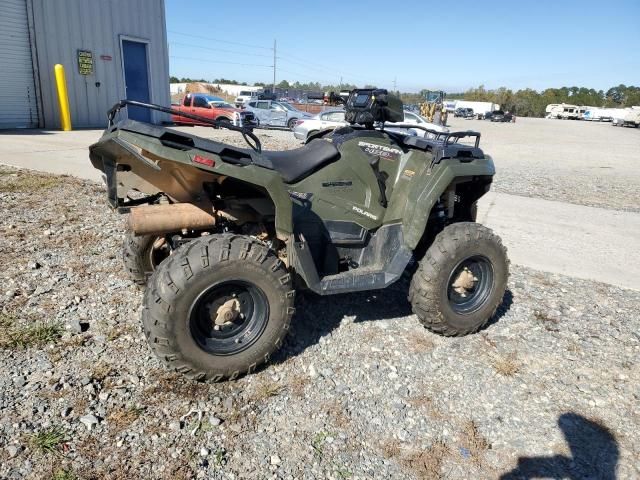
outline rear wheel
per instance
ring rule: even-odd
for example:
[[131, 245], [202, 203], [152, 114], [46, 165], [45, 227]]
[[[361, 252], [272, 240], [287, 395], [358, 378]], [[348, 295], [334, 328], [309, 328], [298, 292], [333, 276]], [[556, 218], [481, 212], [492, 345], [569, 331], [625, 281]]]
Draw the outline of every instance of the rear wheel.
[[272, 353], [279, 348], [288, 330], [294, 310], [294, 291], [291, 284], [291, 277], [284, 265], [270, 249], [250, 237], [226, 234], [201, 237], [178, 249], [169, 260], [161, 265], [151, 278], [145, 296], [142, 318], [145, 333], [153, 352], [171, 368], [194, 379], [217, 381], [236, 378], [242, 374], [251, 372], [259, 365], [267, 361]]
[[151, 235], [141, 236], [136, 236], [131, 232], [127, 232], [125, 236], [123, 247], [123, 259], [125, 268], [134, 282], [140, 285], [145, 285], [148, 279], [159, 264], [171, 254], [171, 247], [164, 237]]
[[447, 336], [459, 336], [477, 331], [489, 321], [501, 303], [507, 286], [509, 263], [506, 254], [506, 250], [499, 237], [486, 227], [472, 222], [463, 222], [448, 226], [438, 234], [426, 253], [412, 279], [409, 297], [414, 312], [424, 326], [434, 332]]
[[289, 120], [287, 124], [288, 128], [292, 130], [295, 126], [298, 119], [297, 118], [293, 118]]

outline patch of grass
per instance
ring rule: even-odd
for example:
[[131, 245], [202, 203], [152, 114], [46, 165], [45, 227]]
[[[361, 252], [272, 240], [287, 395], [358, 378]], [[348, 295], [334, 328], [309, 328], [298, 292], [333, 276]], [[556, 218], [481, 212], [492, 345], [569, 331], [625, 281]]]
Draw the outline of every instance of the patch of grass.
[[413, 352], [418, 353], [425, 352], [433, 350], [435, 345], [432, 339], [425, 335], [412, 335], [409, 340], [409, 347]]
[[546, 330], [551, 331], [558, 332], [559, 330], [558, 324], [560, 323], [560, 320], [556, 318], [551, 316], [545, 312], [537, 310], [534, 313], [534, 317], [537, 321], [541, 322]]
[[250, 401], [257, 402], [261, 402], [280, 395], [286, 391], [286, 386], [278, 384], [274, 382], [268, 381], [264, 381], [258, 384], [257, 384], [250, 396]]
[[510, 377], [516, 374], [521, 371], [521, 364], [515, 352], [512, 352], [505, 355], [501, 355], [497, 354], [493, 356], [492, 361], [492, 365], [495, 371], [499, 374], [503, 376]]
[[220, 467], [226, 464], [227, 462], [227, 454], [226, 450], [222, 448], [219, 448], [214, 452], [213, 457], [213, 461], [214, 465]]
[[427, 395], [420, 395], [418, 396], [409, 398], [408, 403], [412, 405], [414, 408], [423, 410], [427, 412], [429, 416], [433, 419], [440, 420], [444, 418], [442, 411], [438, 408], [431, 397]]
[[122, 408], [110, 413], [107, 417], [107, 423], [117, 431], [121, 431], [125, 429], [135, 422], [140, 416], [144, 412], [144, 408], [136, 407], [131, 407], [127, 408]]
[[469, 420], [463, 425], [462, 432], [462, 439], [461, 441], [462, 447], [466, 448], [470, 454], [473, 461], [479, 466], [482, 462], [482, 452], [488, 450], [491, 446], [484, 436], [480, 433], [477, 425], [473, 420]]
[[400, 442], [396, 439], [391, 439], [382, 443], [381, 447], [381, 451], [384, 457], [388, 459], [393, 459], [397, 461], [399, 458], [401, 453]]
[[60, 324], [49, 322], [41, 322], [25, 325], [18, 324], [17, 319], [14, 314], [0, 314], [0, 349], [18, 349], [44, 345], [52, 342], [58, 339], [62, 334], [62, 328]]
[[127, 335], [136, 336], [137, 330], [131, 325], [127, 324], [123, 324], [115, 327], [110, 330], [107, 334], [107, 338], [109, 341], [113, 341], [117, 339], [122, 336]]
[[308, 375], [294, 374], [290, 379], [286, 387], [292, 394], [298, 397], [303, 397], [305, 389], [310, 382]]
[[333, 420], [332, 423], [335, 426], [339, 428], [346, 429], [350, 424], [350, 420], [346, 413], [346, 406], [345, 406], [337, 400], [333, 400], [323, 405], [324, 409], [329, 417]]
[[23, 193], [31, 193], [49, 189], [57, 186], [61, 183], [59, 177], [52, 177], [41, 175], [28, 173], [19, 171], [13, 177], [11, 174], [3, 175], [3, 180], [0, 184], [0, 193], [14, 193], [18, 192]]
[[342, 465], [338, 465], [334, 463], [335, 472], [339, 478], [343, 479], [347, 479], [353, 477], [353, 473], [346, 468], [346, 467]]
[[442, 466], [445, 460], [451, 453], [450, 449], [443, 440], [436, 440], [428, 449], [420, 451], [413, 451], [401, 462], [405, 467], [413, 471], [419, 478], [438, 479], [444, 478], [442, 472]]
[[200, 400], [208, 397], [210, 392], [213, 387], [209, 384], [188, 380], [181, 376], [175, 373], [158, 370], [152, 376], [156, 376], [156, 382], [144, 390], [143, 395], [143, 403], [148, 405], [157, 404], [169, 396], [178, 397], [185, 399]]
[[65, 439], [66, 435], [64, 431], [61, 427], [52, 427], [32, 435], [29, 442], [34, 449], [45, 454], [60, 454], [60, 449]]
[[53, 475], [52, 474], [51, 480], [78, 480], [78, 478], [72, 470], [68, 469], [57, 469]]
[[111, 376], [116, 373], [112, 365], [108, 364], [105, 362], [98, 362], [92, 367], [91, 372], [91, 379], [97, 382], [102, 383], [106, 378]]
[[324, 451], [324, 447], [326, 439], [331, 435], [324, 431], [320, 431], [315, 434], [312, 440], [311, 445], [314, 450], [315, 454], [322, 458]]

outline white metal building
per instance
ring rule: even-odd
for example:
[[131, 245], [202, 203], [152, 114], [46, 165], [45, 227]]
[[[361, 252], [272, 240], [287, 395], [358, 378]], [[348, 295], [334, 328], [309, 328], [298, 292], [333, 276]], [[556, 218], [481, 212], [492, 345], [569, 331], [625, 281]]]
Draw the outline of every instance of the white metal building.
[[[57, 96], [53, 70], [56, 63], [64, 64], [73, 127], [105, 127], [107, 110], [120, 99], [126, 98], [165, 105], [170, 105], [169, 82], [169, 69], [164, 0], [0, 0], [0, 128], [59, 128], [60, 124]], [[129, 116], [137, 119], [158, 122], [163, 118], [158, 112], [131, 109]]]

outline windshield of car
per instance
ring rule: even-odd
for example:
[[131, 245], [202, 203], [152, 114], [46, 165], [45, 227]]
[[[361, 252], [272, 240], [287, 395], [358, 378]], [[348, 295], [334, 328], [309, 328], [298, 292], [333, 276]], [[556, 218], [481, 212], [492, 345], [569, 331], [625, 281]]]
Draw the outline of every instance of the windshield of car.
[[206, 102], [207, 103], [211, 104], [213, 102], [224, 102], [224, 98], [208, 95], [197, 95], [197, 97], [204, 99]]
[[282, 106], [288, 110], [291, 111], [296, 111], [296, 110], [293, 106], [286, 102], [278, 102], [277, 104]]
[[212, 107], [217, 108], [234, 108], [232, 105], [226, 102], [222, 101], [210, 101], [208, 102]]

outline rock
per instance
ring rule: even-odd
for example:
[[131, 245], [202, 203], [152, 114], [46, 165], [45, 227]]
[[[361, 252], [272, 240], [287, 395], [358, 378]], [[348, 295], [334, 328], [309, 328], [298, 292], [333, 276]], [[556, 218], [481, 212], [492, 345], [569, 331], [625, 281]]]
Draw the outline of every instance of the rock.
[[24, 376], [19, 376], [14, 378], [13, 382], [16, 387], [20, 388], [24, 387], [27, 383], [27, 378]]
[[178, 431], [182, 428], [182, 424], [181, 422], [176, 420], [169, 423], [169, 429], [174, 431]]
[[210, 416], [209, 419], [209, 421], [210, 425], [215, 426], [219, 426], [222, 422], [223, 421], [219, 418], [214, 416]]
[[65, 407], [61, 412], [61, 417], [64, 418], [68, 417], [71, 413], [72, 412], [72, 408], [70, 407]]
[[27, 263], [27, 268], [34, 270], [41, 268], [42, 265], [39, 262], [35, 261], [32, 260]]
[[208, 448], [204, 447], [202, 447], [199, 452], [200, 456], [205, 457], [209, 455], [210, 454], [210, 450]]
[[272, 455], [270, 458], [270, 464], [273, 465], [279, 465], [281, 464], [281, 460], [279, 456], [277, 455]]
[[95, 416], [91, 414], [87, 415], [86, 415], [79, 418], [79, 421], [86, 426], [89, 431], [90, 431], [96, 426], [99, 424], [99, 419]]
[[67, 330], [68, 330], [74, 333], [82, 333], [82, 329], [81, 324], [79, 320], [71, 320], [67, 322], [66, 326]]
[[9, 456], [9, 458], [15, 458], [21, 450], [21, 446], [12, 445], [6, 446], [6, 450]]

